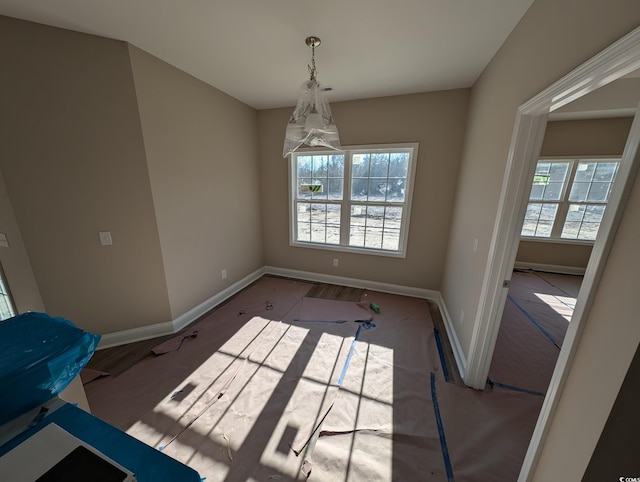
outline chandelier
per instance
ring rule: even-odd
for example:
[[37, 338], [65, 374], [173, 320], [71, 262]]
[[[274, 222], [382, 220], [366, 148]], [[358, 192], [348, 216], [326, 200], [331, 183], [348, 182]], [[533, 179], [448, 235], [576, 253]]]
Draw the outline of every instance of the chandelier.
[[317, 71], [315, 61], [315, 48], [319, 46], [321, 42], [320, 38], [311, 36], [306, 39], [306, 45], [312, 49], [311, 65], [309, 65], [310, 79], [301, 85], [299, 99], [287, 125], [282, 156], [286, 157], [304, 144], [314, 147], [325, 147], [337, 150], [341, 149], [338, 131], [332, 116], [329, 104], [324, 91], [316, 79]]

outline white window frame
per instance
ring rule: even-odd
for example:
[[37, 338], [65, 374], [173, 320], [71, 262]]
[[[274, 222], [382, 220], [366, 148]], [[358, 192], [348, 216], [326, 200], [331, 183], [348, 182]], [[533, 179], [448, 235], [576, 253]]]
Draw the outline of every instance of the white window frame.
[[17, 315], [17, 312], [13, 298], [2, 266], [0, 263], [0, 322]]
[[[395, 143], [393, 144], [342, 146], [341, 151], [308, 148], [300, 149], [289, 156], [289, 242], [290, 246], [375, 255], [381, 256], [406, 258], [415, 175], [418, 155], [418, 143]], [[399, 250], [388, 250], [377, 248], [349, 246], [350, 208], [352, 204], [362, 204], [364, 203], [351, 201], [351, 168], [353, 155], [360, 153], [385, 152], [395, 150], [404, 150], [410, 153], [407, 171], [404, 202], [400, 204], [403, 208], [403, 212], [399, 236]], [[333, 155], [340, 153], [345, 155], [343, 195], [341, 201], [335, 201], [341, 205], [340, 236], [340, 244], [328, 244], [310, 241], [297, 241], [297, 194], [298, 190], [297, 169], [297, 158], [301, 155]], [[370, 204], [388, 204], [374, 202]]]
[[[558, 207], [552, 228], [551, 233], [549, 237], [524, 235], [521, 232], [521, 239], [528, 241], [577, 244], [587, 244], [591, 245], [596, 241], [587, 239], [573, 238], [563, 238], [562, 234], [568, 213], [570, 204], [589, 205], [598, 204], [605, 205], [605, 211], [609, 201], [600, 203], [594, 202], [584, 202], [570, 201], [569, 196], [577, 171], [577, 166], [579, 162], [617, 162], [619, 171], [621, 161], [621, 157], [609, 156], [605, 157], [601, 156], [574, 156], [570, 157], [540, 157], [537, 162], [556, 162], [569, 163], [567, 177], [562, 188], [560, 200], [556, 201], [550, 200], [536, 200], [528, 199], [527, 205], [531, 203], [550, 204], [557, 204]], [[616, 179], [617, 173], [613, 180], [612, 186]], [[530, 187], [530, 189], [533, 183], [533, 179]]]

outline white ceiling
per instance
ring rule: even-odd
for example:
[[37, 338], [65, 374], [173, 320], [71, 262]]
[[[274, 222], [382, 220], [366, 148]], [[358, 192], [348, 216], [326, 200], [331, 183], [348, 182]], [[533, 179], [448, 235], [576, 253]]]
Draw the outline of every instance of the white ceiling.
[[312, 53], [303, 40], [312, 34], [321, 38], [322, 44], [316, 51], [318, 81], [333, 88], [329, 97], [331, 101], [347, 100], [467, 87], [471, 86], [534, 0], [326, 0], [314, 2], [310, 0], [0, 0], [0, 14], [126, 41], [164, 60], [257, 109], [291, 106], [295, 104], [299, 86], [308, 76], [307, 67]]

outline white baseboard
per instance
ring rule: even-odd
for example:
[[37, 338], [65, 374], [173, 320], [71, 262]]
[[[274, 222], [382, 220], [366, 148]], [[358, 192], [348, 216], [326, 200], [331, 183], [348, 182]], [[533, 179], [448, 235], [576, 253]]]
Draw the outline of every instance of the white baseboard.
[[441, 295], [438, 291], [392, 284], [344, 277], [289, 269], [266, 266], [264, 273], [274, 275], [309, 281], [319, 282], [372, 290], [426, 299], [436, 302]]
[[102, 335], [99, 343], [97, 349], [98, 350], [149, 339], [167, 335], [174, 333], [172, 321], [168, 321], [151, 325], [110, 333]]
[[356, 279], [310, 272], [267, 266], [257, 270], [171, 321], [116, 332], [103, 335], [98, 346], [99, 350], [125, 344], [173, 334], [179, 331], [264, 275], [268, 274], [310, 281], [334, 284], [378, 291], [430, 300], [437, 304], [441, 312], [458, 367], [463, 377], [466, 370], [466, 360], [440, 292], [438, 291], [386, 283]]
[[265, 268], [260, 268], [242, 279], [171, 321], [159, 323], [142, 327], [102, 335], [100, 342], [97, 349], [99, 350], [176, 333], [224, 301], [249, 285], [262, 276], [265, 272]]
[[436, 301], [440, 310], [453, 352], [461, 378], [464, 379], [467, 369], [467, 360], [456, 332], [444, 300], [440, 293], [438, 291], [438, 298]]
[[174, 333], [187, 326], [194, 321], [217, 306], [224, 301], [240, 291], [261, 277], [266, 272], [264, 267], [251, 273], [247, 276], [208, 299], [204, 302], [181, 315], [177, 318], [173, 320]]
[[530, 269], [536, 271], [548, 272], [552, 273], [574, 275], [584, 275], [586, 270], [585, 268], [570, 266], [556, 265], [540, 263], [522, 262], [515, 261], [514, 269]]

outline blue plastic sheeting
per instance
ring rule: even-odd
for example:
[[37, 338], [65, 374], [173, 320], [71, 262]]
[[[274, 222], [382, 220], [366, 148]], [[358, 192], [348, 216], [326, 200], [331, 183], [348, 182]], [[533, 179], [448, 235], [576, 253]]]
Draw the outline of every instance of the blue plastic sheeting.
[[0, 324], [0, 385], [2, 392], [0, 399], [0, 426], [51, 399], [62, 391], [78, 374], [92, 356], [100, 339], [100, 335], [91, 334], [76, 327], [69, 321], [62, 318], [54, 318], [44, 313], [30, 312], [6, 320]]
[[60, 408], [50, 413], [36, 426], [0, 447], [0, 457], [50, 423], [54, 423], [84, 442], [90, 445], [111, 459], [129, 470], [135, 474], [139, 482], [200, 482], [201, 478], [195, 470], [145, 444], [122, 431], [71, 404], [65, 404]]

